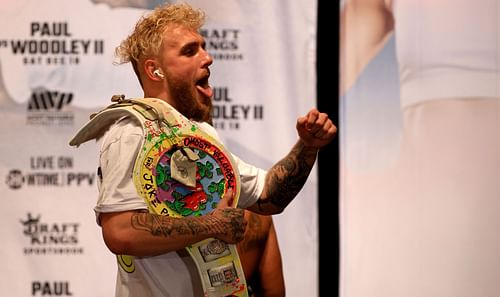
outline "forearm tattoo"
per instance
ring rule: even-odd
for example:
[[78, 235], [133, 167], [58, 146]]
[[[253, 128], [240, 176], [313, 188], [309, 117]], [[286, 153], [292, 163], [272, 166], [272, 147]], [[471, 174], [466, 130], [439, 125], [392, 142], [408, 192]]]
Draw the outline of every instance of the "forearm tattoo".
[[264, 204], [271, 203], [280, 208], [284, 208], [289, 204], [302, 188], [306, 181], [315, 162], [318, 149], [309, 148], [298, 142], [287, 156], [273, 166], [268, 172], [266, 179], [266, 184], [264, 196], [268, 199], [258, 201], [258, 206], [262, 209]]
[[[227, 232], [231, 232], [235, 234], [243, 233], [242, 226], [235, 221], [234, 215], [229, 211], [224, 211], [223, 214], [229, 221], [230, 230], [227, 229], [228, 225], [224, 223], [221, 219], [211, 215], [207, 215], [202, 218], [200, 217], [194, 217], [174, 218], [166, 216], [161, 216], [149, 213], [139, 212], [132, 215], [131, 219], [131, 223], [134, 228], [138, 230], [142, 230], [150, 232], [153, 236], [162, 236], [167, 237], [187, 235], [195, 236], [205, 234], [211, 235], [214, 234], [227, 234]], [[235, 210], [239, 212], [244, 210]]]
[[167, 237], [173, 234], [182, 235], [190, 234], [190, 229], [188, 226], [188, 224], [179, 222], [172, 218], [164, 219], [163, 218], [153, 214], [140, 212], [142, 213], [136, 213], [132, 215], [131, 222], [132, 225], [135, 229], [147, 231], [156, 236], [163, 236]]

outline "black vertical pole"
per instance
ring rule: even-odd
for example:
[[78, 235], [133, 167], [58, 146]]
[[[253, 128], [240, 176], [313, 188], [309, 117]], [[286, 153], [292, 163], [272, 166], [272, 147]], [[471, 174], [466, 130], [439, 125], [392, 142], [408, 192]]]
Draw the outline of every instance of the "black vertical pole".
[[[339, 284], [339, 261], [340, 245], [339, 222], [339, 140], [338, 134], [334, 141], [320, 151], [318, 158], [318, 172], [319, 194], [318, 198], [319, 220], [319, 296], [337, 296]], [[340, 133], [341, 127], [339, 127], [338, 79], [339, 63], [339, 19], [340, 5], [334, 1], [333, 3], [327, 0], [318, 0], [317, 45], [317, 60], [316, 64], [317, 78], [317, 104], [319, 111], [327, 113], [337, 127]]]

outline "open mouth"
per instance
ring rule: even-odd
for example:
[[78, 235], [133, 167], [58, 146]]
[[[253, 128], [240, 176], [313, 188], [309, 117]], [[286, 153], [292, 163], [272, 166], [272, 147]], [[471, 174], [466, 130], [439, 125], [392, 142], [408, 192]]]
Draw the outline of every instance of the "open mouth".
[[198, 90], [200, 92], [207, 97], [212, 97], [213, 93], [213, 91], [209, 84], [209, 79], [210, 73], [208, 72], [203, 78], [199, 79], [196, 83], [196, 87]]
[[209, 86], [209, 76], [206, 76], [196, 82], [196, 85], [201, 87], [202, 88], [208, 88]]

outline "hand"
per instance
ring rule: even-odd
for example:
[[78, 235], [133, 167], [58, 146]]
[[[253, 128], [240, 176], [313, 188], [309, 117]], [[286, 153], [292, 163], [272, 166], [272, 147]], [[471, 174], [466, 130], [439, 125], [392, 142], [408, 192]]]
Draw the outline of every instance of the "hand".
[[337, 129], [326, 113], [320, 113], [317, 109], [313, 108], [304, 116], [297, 119], [296, 128], [299, 136], [304, 145], [310, 147], [319, 148], [323, 147], [332, 141], [337, 132]]
[[244, 235], [245, 230], [247, 223], [244, 217], [244, 210], [237, 208], [231, 206], [234, 198], [232, 189], [228, 189], [220, 201], [217, 207], [211, 214], [221, 223], [223, 227], [219, 233], [215, 237], [228, 243], [233, 244], [238, 242], [242, 240]]

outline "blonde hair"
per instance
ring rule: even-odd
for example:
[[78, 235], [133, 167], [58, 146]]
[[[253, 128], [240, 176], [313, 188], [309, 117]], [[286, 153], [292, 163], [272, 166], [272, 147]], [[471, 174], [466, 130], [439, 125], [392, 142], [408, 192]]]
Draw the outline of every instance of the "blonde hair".
[[154, 56], [158, 54], [162, 45], [163, 39], [163, 34], [168, 27], [173, 25], [185, 27], [197, 31], [201, 28], [205, 21], [205, 15], [203, 11], [196, 9], [185, 3], [179, 4], [165, 4], [157, 7], [150, 13], [142, 17], [137, 23], [134, 30], [115, 50], [116, 57], [119, 59], [118, 64], [131, 62], [137, 75], [137, 64], [140, 58]]

